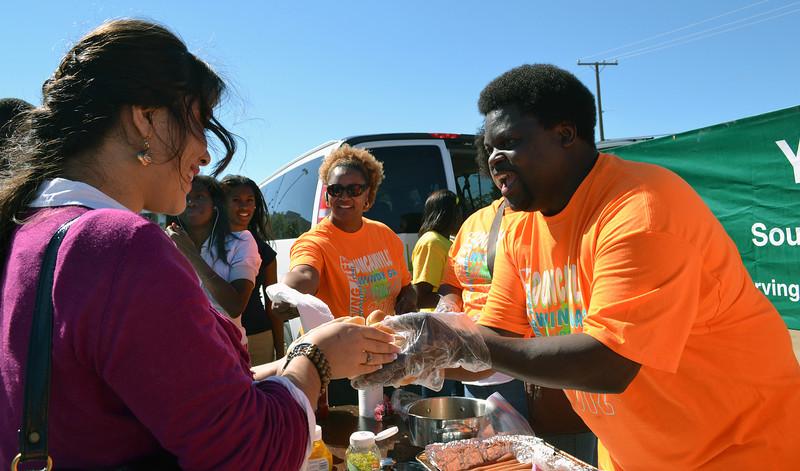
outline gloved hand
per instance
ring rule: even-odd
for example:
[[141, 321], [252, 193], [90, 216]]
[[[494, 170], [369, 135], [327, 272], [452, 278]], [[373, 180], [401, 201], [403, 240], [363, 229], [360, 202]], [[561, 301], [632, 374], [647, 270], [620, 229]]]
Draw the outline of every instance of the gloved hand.
[[405, 378], [414, 377], [413, 383], [422, 385], [436, 391], [441, 390], [444, 380], [444, 369], [462, 367], [472, 372], [482, 371], [492, 367], [488, 349], [476, 325], [465, 313], [411, 313], [401, 315], [387, 317], [380, 324], [394, 331], [401, 350], [396, 360], [383, 366], [380, 370], [354, 378], [351, 383], [354, 388], [359, 389], [380, 385], [391, 385], [397, 387], [408, 383]]
[[444, 297], [440, 297], [440, 299], [435, 308], [433, 312], [437, 313], [454, 312], [464, 312], [459, 306], [452, 302], [447, 300], [448, 299]]

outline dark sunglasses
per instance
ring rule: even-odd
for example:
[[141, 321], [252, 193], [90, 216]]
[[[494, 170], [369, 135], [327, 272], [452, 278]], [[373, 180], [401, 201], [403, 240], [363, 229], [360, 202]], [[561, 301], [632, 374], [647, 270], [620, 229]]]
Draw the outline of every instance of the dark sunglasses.
[[327, 185], [326, 193], [331, 197], [341, 197], [346, 190], [347, 195], [351, 197], [356, 197], [362, 195], [367, 188], [367, 184], [353, 184], [345, 185], [337, 184]]

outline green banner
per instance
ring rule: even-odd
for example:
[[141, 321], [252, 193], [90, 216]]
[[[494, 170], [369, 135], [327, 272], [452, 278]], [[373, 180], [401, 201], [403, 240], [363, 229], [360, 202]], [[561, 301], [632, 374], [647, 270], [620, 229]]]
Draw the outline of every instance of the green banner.
[[800, 329], [800, 106], [617, 148], [608, 152], [630, 160], [655, 163], [675, 171], [694, 187], [718, 218], [737, 245], [742, 258], [755, 284], [774, 304], [790, 329]]

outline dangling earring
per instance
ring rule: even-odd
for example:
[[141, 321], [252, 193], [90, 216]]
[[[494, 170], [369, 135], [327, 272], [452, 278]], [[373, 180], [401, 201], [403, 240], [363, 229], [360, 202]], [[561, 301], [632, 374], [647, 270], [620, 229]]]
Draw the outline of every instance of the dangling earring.
[[144, 167], [148, 166], [152, 163], [152, 159], [149, 153], [150, 149], [149, 143], [147, 139], [144, 139], [144, 144], [145, 148], [141, 151], [137, 152], [136, 157]]

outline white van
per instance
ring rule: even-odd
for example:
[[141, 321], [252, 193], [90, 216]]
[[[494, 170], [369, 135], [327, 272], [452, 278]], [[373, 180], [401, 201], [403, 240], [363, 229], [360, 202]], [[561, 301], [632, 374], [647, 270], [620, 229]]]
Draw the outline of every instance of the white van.
[[385, 179], [379, 188], [375, 204], [364, 216], [383, 222], [398, 234], [404, 243], [407, 261], [418, 238], [425, 202], [430, 193], [438, 189], [449, 189], [457, 194], [465, 217], [490, 203], [498, 195], [490, 178], [480, 174], [475, 159], [474, 134], [409, 133], [392, 134], [361, 135], [325, 143], [303, 154], [278, 170], [259, 185], [264, 195], [270, 215], [277, 257], [278, 279], [282, 279], [289, 266], [289, 251], [296, 238], [328, 215], [323, 192], [324, 188], [318, 173], [322, 160], [334, 150], [345, 144], [367, 149], [383, 163]]

